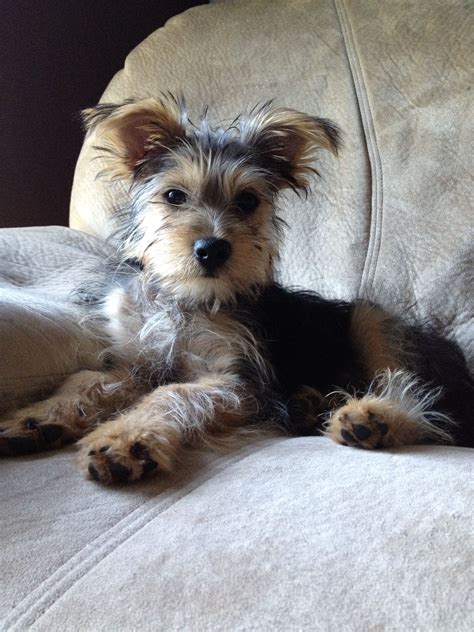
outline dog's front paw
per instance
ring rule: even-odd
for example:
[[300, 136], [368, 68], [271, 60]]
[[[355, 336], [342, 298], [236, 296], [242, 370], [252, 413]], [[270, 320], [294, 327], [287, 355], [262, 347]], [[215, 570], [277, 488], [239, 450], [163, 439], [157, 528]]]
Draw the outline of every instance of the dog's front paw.
[[384, 411], [380, 403], [374, 404], [369, 400], [362, 400], [353, 399], [332, 413], [326, 425], [326, 430], [325, 434], [340, 444], [369, 449], [374, 449], [390, 447], [397, 444], [391, 431], [392, 411]]
[[81, 469], [86, 476], [105, 484], [132, 482], [159, 471], [166, 472], [172, 469], [175, 453], [173, 442], [155, 432], [146, 431], [135, 428], [123, 419], [117, 419], [105, 423], [83, 438], [78, 444], [80, 449], [79, 462]]
[[7, 417], [0, 421], [0, 454], [7, 455], [23, 455], [56, 448], [74, 438], [73, 425], [71, 421], [72, 417], [81, 417], [82, 413], [77, 409], [72, 410], [71, 406], [55, 399], [41, 401], [12, 413]]

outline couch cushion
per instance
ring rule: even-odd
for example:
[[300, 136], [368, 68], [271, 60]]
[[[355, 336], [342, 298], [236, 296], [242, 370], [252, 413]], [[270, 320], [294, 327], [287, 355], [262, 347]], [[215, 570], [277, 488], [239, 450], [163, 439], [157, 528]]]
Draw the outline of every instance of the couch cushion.
[[474, 623], [470, 587], [472, 576], [471, 518], [465, 512], [473, 497], [472, 455], [467, 448], [421, 447], [389, 452], [370, 452], [342, 447], [321, 438], [275, 438], [260, 442], [229, 455], [188, 459], [176, 476], [120, 488], [105, 488], [81, 478], [69, 452], [1, 462], [2, 585], [0, 602], [6, 630], [302, 630], [471, 630]]
[[[284, 282], [313, 288], [326, 295], [344, 298], [357, 296], [379, 301], [400, 313], [424, 319], [438, 319], [447, 334], [458, 339], [474, 362], [473, 279], [472, 271], [474, 223], [467, 180], [471, 171], [468, 137], [472, 126], [470, 88], [470, 3], [446, 3], [441, 0], [412, 3], [409, 7], [403, 1], [350, 3], [345, 0], [241, 0], [194, 8], [175, 18], [140, 44], [127, 58], [124, 69], [116, 75], [103, 95], [103, 101], [119, 101], [127, 97], [158, 94], [161, 89], [185, 93], [194, 116], [207, 104], [216, 120], [229, 119], [258, 102], [274, 97], [277, 103], [335, 119], [345, 131], [345, 144], [339, 160], [322, 155], [319, 168], [322, 175], [307, 201], [288, 196], [281, 212], [290, 225], [280, 271]], [[126, 195], [122, 186], [95, 179], [100, 163], [93, 149], [86, 143], [77, 166], [71, 206], [71, 226], [103, 236], [112, 231], [114, 206]]]
[[15, 407], [18, 403], [47, 391], [61, 382], [70, 373], [80, 368], [95, 368], [98, 364], [95, 349], [96, 345], [83, 338], [79, 320], [82, 315], [81, 309], [71, 299], [72, 292], [86, 280], [89, 285], [101, 274], [101, 264], [113, 250], [109, 245], [94, 237], [71, 229], [60, 227], [5, 229], [0, 232], [0, 411]]

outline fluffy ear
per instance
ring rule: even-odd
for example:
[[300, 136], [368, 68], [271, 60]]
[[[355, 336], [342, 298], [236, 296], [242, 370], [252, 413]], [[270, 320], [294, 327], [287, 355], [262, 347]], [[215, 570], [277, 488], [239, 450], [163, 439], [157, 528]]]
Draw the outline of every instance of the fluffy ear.
[[273, 109], [268, 102], [248, 117], [242, 120], [240, 126], [240, 135], [243, 142], [255, 147], [263, 164], [275, 177], [275, 184], [279, 189], [290, 188], [296, 191], [307, 191], [309, 187], [309, 179], [310, 175], [317, 172], [312, 165], [319, 149], [323, 148], [337, 154], [341, 141], [341, 133], [337, 126], [329, 120], [315, 117], [290, 109]]
[[97, 148], [109, 154], [105, 170], [114, 177], [126, 178], [138, 173], [140, 167], [146, 159], [152, 155], [156, 155], [173, 147], [185, 136], [187, 121], [183, 100], [168, 95], [159, 99], [149, 98], [142, 100], [129, 100], [119, 104], [104, 103], [83, 111], [82, 116], [88, 135], [93, 137]]

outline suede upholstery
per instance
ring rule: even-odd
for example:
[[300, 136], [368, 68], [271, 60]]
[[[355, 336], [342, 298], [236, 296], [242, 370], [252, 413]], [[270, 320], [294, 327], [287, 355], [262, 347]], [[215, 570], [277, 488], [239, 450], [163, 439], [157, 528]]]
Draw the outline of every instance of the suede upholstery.
[[[80, 477], [72, 448], [52, 454], [0, 460], [1, 535], [0, 612], [3, 630], [270, 630], [373, 631], [388, 630], [465, 631], [473, 629], [472, 538], [473, 458], [470, 449], [423, 446], [373, 453], [339, 446], [324, 438], [273, 436], [226, 454], [188, 454], [175, 474], [126, 487], [104, 488]], [[472, 13], [468, 3], [433, 1], [236, 0], [199, 7], [178, 16], [136, 48], [106, 90], [104, 102], [167, 91], [185, 92], [193, 117], [207, 104], [217, 122], [266, 99], [335, 120], [346, 133], [340, 159], [322, 154], [318, 168], [322, 176], [306, 201], [289, 195], [282, 203], [282, 213], [290, 225], [280, 267], [281, 279], [336, 298], [369, 297], [409, 316], [438, 318], [446, 334], [458, 339], [473, 362], [473, 219], [468, 186], [470, 167], [467, 139], [473, 119], [468, 117]], [[47, 390], [77, 368], [95, 366], [89, 349], [77, 346], [79, 309], [70, 296], [73, 288], [90, 277], [114, 246], [102, 240], [114, 231], [114, 209], [126, 195], [126, 188], [94, 177], [101, 163], [86, 143], [79, 159], [72, 196], [70, 228], [8, 230], [0, 233], [0, 390], [4, 409]], [[58, 363], [58, 346], [71, 348], [68, 363]]]

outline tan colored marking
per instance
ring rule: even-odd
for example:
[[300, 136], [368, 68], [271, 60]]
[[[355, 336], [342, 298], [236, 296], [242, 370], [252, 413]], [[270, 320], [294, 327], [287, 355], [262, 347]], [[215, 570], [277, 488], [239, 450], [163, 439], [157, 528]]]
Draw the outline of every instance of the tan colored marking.
[[113, 482], [110, 463], [125, 467], [130, 471], [129, 480], [139, 479], [143, 474], [143, 461], [134, 455], [133, 446], [138, 443], [146, 452], [148, 457], [158, 465], [158, 470], [171, 471], [182, 448], [187, 445], [197, 446], [209, 443], [210, 436], [248, 423], [257, 410], [257, 404], [250, 394], [242, 392], [240, 384], [234, 376], [210, 375], [194, 383], [172, 384], [161, 387], [142, 398], [134, 408], [99, 426], [80, 441], [79, 465], [86, 475], [92, 466], [101, 482], [108, 483]]
[[84, 370], [70, 376], [51, 397], [8, 414], [1, 420], [0, 453], [7, 454], [15, 451], [9, 449], [9, 439], [30, 440], [37, 443], [37, 451], [47, 449], [47, 445], [41, 443], [41, 428], [53, 425], [62, 429], [62, 433], [54, 447], [80, 438], [98, 423], [109, 418], [119, 410], [129, 406], [144, 392], [143, 383], [139, 384], [132, 379], [128, 371], [106, 373], [95, 371]]
[[452, 439], [449, 430], [453, 420], [435, 409], [440, 390], [434, 389], [430, 391], [423, 387], [415, 376], [404, 370], [392, 371], [388, 369], [378, 375], [365, 395], [360, 398], [347, 397], [345, 404], [335, 409], [326, 423], [326, 435], [339, 443], [368, 449], [396, 447], [421, 443], [452, 444]]
[[106, 169], [110, 176], [128, 179], [148, 151], [162, 152], [163, 148], [176, 142], [177, 138], [185, 137], [185, 129], [182, 123], [182, 113], [178, 104], [172, 100], [165, 101], [153, 98], [149, 98], [138, 102], [122, 104], [111, 110], [107, 117], [101, 115], [100, 106], [83, 111], [83, 116], [94, 144], [110, 152], [106, 157]]
[[377, 372], [387, 369], [395, 369], [400, 366], [402, 339], [400, 329], [390, 315], [380, 308], [366, 303], [359, 303], [354, 310], [351, 322], [351, 338], [357, 350], [361, 356], [369, 379], [373, 378]]
[[[346, 444], [367, 449], [385, 448], [416, 444], [426, 440], [426, 434], [422, 433], [423, 428], [414, 417], [397, 407], [396, 402], [386, 401], [374, 397], [374, 398], [353, 399], [335, 411], [331, 416], [325, 434], [338, 443]], [[367, 437], [359, 438], [353, 431], [359, 427], [367, 429]], [[347, 432], [354, 438], [351, 442], [343, 432]]]

